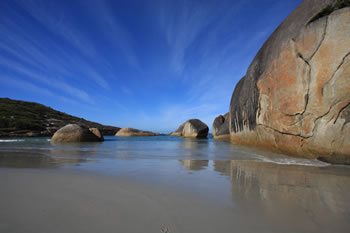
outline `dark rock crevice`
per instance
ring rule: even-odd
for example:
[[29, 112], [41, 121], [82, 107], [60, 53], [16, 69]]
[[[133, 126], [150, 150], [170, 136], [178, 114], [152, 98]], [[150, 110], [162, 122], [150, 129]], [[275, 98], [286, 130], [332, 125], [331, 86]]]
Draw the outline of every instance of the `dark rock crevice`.
[[307, 91], [304, 97], [305, 103], [304, 108], [300, 115], [303, 116], [307, 109], [309, 102], [310, 93], [311, 79], [311, 74], [312, 68], [310, 64], [305, 60], [302, 60], [306, 62], [305, 63], [309, 68], [308, 76], [307, 87]]
[[[314, 136], [314, 132], [316, 129], [316, 125], [317, 121], [326, 116], [329, 114], [336, 104], [329, 108], [327, 112], [315, 118], [313, 122], [314, 126], [312, 130], [312, 134], [309, 136], [304, 136], [300, 134], [295, 134], [287, 132], [281, 131], [272, 127], [262, 124], [256, 124], [259, 125], [272, 130], [278, 133], [291, 136], [295, 136], [300, 137], [304, 139], [308, 139]], [[350, 103], [349, 103], [341, 109], [338, 114], [335, 121], [334, 122], [335, 125], [336, 121], [339, 117], [350, 105]], [[349, 107], [349, 111], [346, 112], [346, 121], [343, 126], [344, 127], [349, 121], [350, 123], [350, 109]], [[292, 125], [291, 126], [295, 125], [295, 124], [299, 123], [304, 119], [300, 119], [299, 121]]]
[[317, 121], [324, 117], [330, 113], [332, 109], [335, 105], [334, 105], [330, 107], [327, 112], [321, 115], [316, 117], [313, 122], [313, 126], [314, 125], [312, 129], [312, 132], [311, 137], [313, 136], [315, 131], [317, 127], [316, 126]]
[[324, 93], [324, 88], [332, 81], [336, 74], [342, 66], [344, 63], [346, 58], [350, 55], [350, 50], [342, 59], [340, 63], [330, 78], [324, 85], [322, 88], [322, 96]]
[[269, 126], [262, 124], [257, 124], [263, 127], [274, 131], [275, 132], [279, 133], [279, 134], [292, 136], [299, 137], [303, 139], [307, 139], [313, 136], [303, 136], [300, 134], [295, 134], [287, 132], [285, 132], [281, 131]]
[[311, 74], [312, 68], [309, 62], [303, 57], [301, 53], [297, 52], [297, 58], [301, 59], [309, 68], [309, 69], [307, 77], [307, 89], [306, 93], [304, 97], [305, 103], [303, 111], [300, 113], [290, 114], [287, 116], [296, 116], [300, 115], [303, 116], [303, 115], [306, 111], [309, 101], [310, 92], [311, 80]]
[[[344, 115], [343, 119], [345, 119], [345, 121], [344, 125], [348, 123], [349, 121], [350, 123], [350, 109], [347, 110], [347, 109], [350, 105], [350, 102], [342, 108], [340, 110], [338, 113], [336, 118], [333, 123], [334, 124], [336, 123], [340, 115], [342, 114]], [[343, 114], [344, 113], [346, 114]]]
[[341, 114], [340, 114], [342, 119], [346, 120], [345, 121], [343, 125], [342, 126], [341, 131], [342, 133], [345, 127], [350, 121], [350, 103], [349, 103], [346, 108], [342, 109]]
[[316, 14], [310, 18], [306, 24], [307, 25], [319, 19], [327, 16], [331, 14], [335, 11], [346, 7], [350, 7], [350, 0], [335, 0], [334, 2], [328, 5], [327, 5], [323, 8]]
[[[303, 57], [302, 53], [298, 51], [296, 46], [295, 45], [295, 39], [292, 39], [295, 50], [296, 57], [297, 59], [301, 59], [308, 67], [309, 69], [307, 77], [307, 91], [304, 97], [305, 103], [304, 107], [302, 112], [297, 112], [293, 114], [283, 114], [290, 117], [303, 116], [303, 115], [306, 111], [309, 101], [310, 92], [311, 78], [311, 70], [312, 70], [311, 66], [309, 62], [306, 58]], [[300, 118], [297, 122], [289, 126], [293, 126], [303, 120], [301, 119]]]
[[310, 62], [314, 56], [318, 51], [322, 44], [325, 39], [327, 31], [328, 25], [328, 17], [326, 17], [325, 22], [324, 32], [323, 33], [322, 38], [319, 44], [311, 56], [309, 60]]
[[304, 119], [303, 116], [299, 115], [298, 114], [299, 119], [297, 121], [292, 124], [288, 125], [289, 127], [294, 126], [301, 123]]

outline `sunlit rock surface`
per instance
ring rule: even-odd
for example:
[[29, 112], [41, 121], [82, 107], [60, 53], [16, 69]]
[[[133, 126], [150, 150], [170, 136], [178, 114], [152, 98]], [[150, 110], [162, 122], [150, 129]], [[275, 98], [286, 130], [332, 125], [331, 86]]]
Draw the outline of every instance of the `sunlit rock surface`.
[[230, 134], [229, 127], [229, 113], [226, 113], [224, 116], [220, 115], [217, 117], [215, 119], [213, 123], [212, 130], [212, 134], [215, 140], [216, 139], [222, 139], [229, 138]]
[[132, 128], [122, 128], [114, 135], [116, 136], [125, 137], [142, 136], [156, 136], [160, 135], [159, 133], [155, 133], [147, 131], [144, 131]]
[[172, 136], [180, 136], [188, 138], [206, 138], [208, 135], [209, 129], [207, 125], [198, 119], [191, 119], [182, 124], [180, 126], [175, 132], [169, 134]]
[[51, 139], [51, 143], [62, 143], [83, 142], [94, 142], [103, 141], [103, 138], [97, 136], [87, 128], [84, 128], [76, 124], [68, 124], [60, 129], [55, 133]]
[[97, 137], [102, 141], [104, 140], [104, 138], [99, 129], [97, 128], [89, 128], [90, 131]]
[[169, 134], [171, 136], [182, 136], [183, 129], [185, 125], [186, 122], [182, 123], [184, 124], [181, 124], [177, 130]]
[[283, 22], [265, 43], [256, 56], [249, 68], [245, 77], [239, 81], [232, 96], [230, 107], [230, 136], [233, 143], [248, 145], [300, 157], [317, 158], [329, 162], [350, 164], [350, 128], [349, 124], [350, 116], [350, 7], [344, 7], [340, 9], [333, 7], [333, 11], [325, 15], [319, 14], [327, 7], [332, 6], [340, 1], [316, 0], [306, 0]]

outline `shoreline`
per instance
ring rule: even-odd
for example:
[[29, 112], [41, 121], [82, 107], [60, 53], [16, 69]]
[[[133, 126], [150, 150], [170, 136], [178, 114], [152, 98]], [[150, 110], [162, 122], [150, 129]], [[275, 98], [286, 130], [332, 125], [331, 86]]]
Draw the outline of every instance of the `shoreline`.
[[350, 204], [348, 194], [350, 190], [350, 170], [345, 166], [316, 167], [293, 165], [283, 165], [253, 161], [204, 160], [137, 160], [118, 160], [113, 163], [109, 161], [96, 163], [81, 163], [78, 167], [72, 166], [57, 168], [0, 168], [0, 207], [0, 232], [121, 232], [159, 232], [167, 228], [169, 232], [267, 232], [292, 232], [328, 232], [332, 230], [346, 233], [350, 226], [346, 220], [350, 214]]

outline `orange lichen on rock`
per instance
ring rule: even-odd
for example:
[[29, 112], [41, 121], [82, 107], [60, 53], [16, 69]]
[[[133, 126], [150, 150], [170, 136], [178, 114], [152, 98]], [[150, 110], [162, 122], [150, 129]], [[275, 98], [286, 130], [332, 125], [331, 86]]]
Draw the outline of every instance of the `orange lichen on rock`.
[[289, 126], [295, 125], [298, 120], [298, 114], [302, 114], [305, 108], [307, 99], [305, 97], [308, 93], [309, 66], [301, 59], [297, 57], [293, 42], [288, 43], [290, 44], [284, 46], [279, 57], [275, 59], [271, 66], [269, 68], [265, 77], [263, 74], [257, 84], [260, 96], [259, 102], [261, 107], [260, 116], [258, 116], [258, 123], [263, 124], [283, 132], [287, 130], [292, 131], [289, 133], [299, 134], [299, 128]]
[[[290, 19], [278, 28], [261, 49], [248, 70], [244, 82], [240, 82], [242, 87], [237, 90], [246, 90], [244, 85], [248, 86], [255, 82], [258, 94], [258, 100], [255, 125], [254, 129], [246, 128], [235, 130], [231, 127], [230, 132], [231, 142], [296, 156], [311, 158], [320, 158], [325, 161], [336, 163], [350, 163], [350, 100], [350, 8], [347, 7], [333, 12], [329, 15], [307, 24], [299, 24], [299, 34], [289, 37], [293, 23]], [[244, 109], [246, 102], [240, 100], [234, 92], [235, 101], [231, 103], [230, 109]], [[230, 111], [232, 120], [237, 126], [242, 119], [238, 118], [242, 113], [238, 111], [234, 112]], [[303, 13], [303, 7], [315, 1], [307, 0], [295, 11]], [[255, 90], [250, 90], [251, 95], [255, 95]], [[238, 107], [233, 107], [233, 104], [243, 105]], [[295, 14], [293, 20], [298, 20]], [[322, 4], [328, 4], [325, 0]]]

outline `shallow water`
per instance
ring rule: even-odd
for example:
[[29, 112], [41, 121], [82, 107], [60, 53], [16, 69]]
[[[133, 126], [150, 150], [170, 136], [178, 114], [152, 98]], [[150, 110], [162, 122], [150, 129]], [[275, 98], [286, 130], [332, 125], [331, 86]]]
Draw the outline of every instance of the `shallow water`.
[[62, 144], [52, 145], [49, 138], [4, 138], [0, 139], [0, 167], [6, 167], [8, 161], [15, 157], [18, 165], [25, 168], [27, 160], [45, 160], [40, 164], [44, 167], [51, 166], [51, 161], [56, 167], [61, 161], [64, 166], [67, 159], [78, 160], [79, 163], [85, 161], [97, 161], [102, 162], [107, 159], [111, 160], [132, 159], [187, 160], [247, 160], [262, 161], [283, 164], [294, 164], [314, 166], [327, 166], [328, 164], [315, 160], [296, 158], [271, 153], [267, 153], [250, 149], [236, 147], [226, 141], [209, 139], [185, 139], [178, 137], [168, 136], [146, 137], [120, 137], [106, 136], [104, 142]]
[[[212, 214], [220, 216], [220, 220], [211, 215], [211, 221], [204, 221], [208, 216], [200, 212], [200, 207], [193, 204], [192, 211], [199, 210], [188, 217], [189, 210], [177, 210], [172, 217], [177, 219], [184, 218], [176, 223], [169, 221], [178, 232], [187, 232], [191, 229], [201, 229], [201, 232], [213, 232], [213, 229], [221, 229], [231, 232], [258, 232], [348, 232], [350, 228], [350, 168], [346, 166], [335, 166], [314, 160], [293, 158], [275, 154], [235, 147], [226, 141], [218, 141], [211, 139], [185, 139], [167, 136], [158, 137], [136, 137], [130, 138], [106, 137], [104, 142], [57, 145], [51, 145], [48, 138], [0, 139], [0, 171], [9, 176], [1, 187], [7, 187], [8, 193], [0, 192], [2, 199], [6, 204], [11, 203], [11, 193], [20, 191], [10, 185], [12, 177], [21, 172], [24, 174], [39, 171], [41, 175], [49, 177], [53, 174], [79, 174], [88, 177], [92, 176], [104, 180], [115, 177], [153, 187], [160, 187], [170, 193], [182, 193], [192, 204], [196, 199], [216, 206]], [[6, 210], [1, 209], [0, 229], [11, 229], [12, 224], [18, 224], [9, 217], [6, 221]], [[25, 175], [12, 181], [27, 183]], [[222, 228], [211, 228], [217, 221]], [[31, 202], [30, 198], [25, 196], [20, 198]], [[14, 201], [8, 208], [16, 208]], [[176, 201], [168, 195], [169, 202]], [[153, 232], [143, 227], [144, 232]], [[97, 193], [92, 202], [99, 198]], [[64, 232], [70, 232], [71, 228], [67, 228]], [[128, 232], [128, 228], [123, 228], [123, 232]], [[29, 217], [23, 213], [23, 219]], [[12, 232], [21, 232], [21, 228]], [[44, 190], [40, 195], [47, 195]], [[171, 205], [166, 208], [177, 208]], [[152, 190], [149, 195], [153, 196]]]

